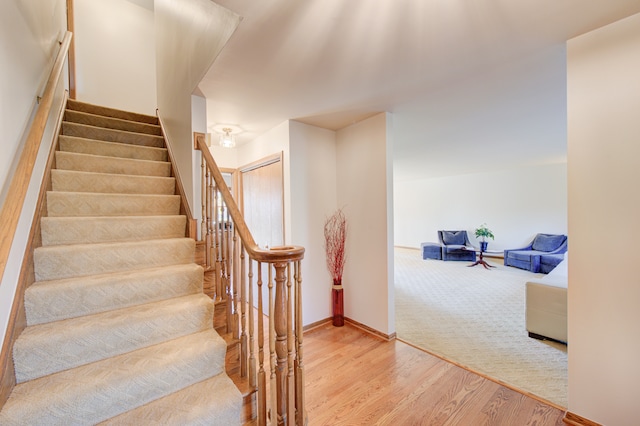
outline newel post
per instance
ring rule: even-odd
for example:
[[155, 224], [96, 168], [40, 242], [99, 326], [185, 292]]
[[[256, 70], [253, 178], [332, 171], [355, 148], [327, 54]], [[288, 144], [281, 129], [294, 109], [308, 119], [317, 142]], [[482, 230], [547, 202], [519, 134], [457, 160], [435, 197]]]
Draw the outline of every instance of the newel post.
[[276, 273], [275, 278], [275, 290], [274, 309], [275, 317], [274, 321], [276, 336], [275, 348], [276, 354], [276, 389], [277, 425], [284, 425], [289, 424], [289, 419], [287, 419], [287, 404], [288, 398], [286, 394], [287, 390], [287, 372], [288, 368], [287, 351], [287, 338], [288, 336], [287, 311], [286, 272], [287, 262], [274, 263]]

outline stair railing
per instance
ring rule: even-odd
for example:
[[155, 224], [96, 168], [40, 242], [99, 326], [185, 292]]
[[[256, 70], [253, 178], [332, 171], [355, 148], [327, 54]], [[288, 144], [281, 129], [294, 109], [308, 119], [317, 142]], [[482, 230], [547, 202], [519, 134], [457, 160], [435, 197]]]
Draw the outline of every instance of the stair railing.
[[55, 94], [72, 38], [72, 33], [67, 31], [62, 41], [59, 42], [60, 48], [42, 95], [38, 100], [39, 105], [30, 128], [14, 175], [10, 183], [5, 200], [0, 211], [0, 259], [0, 282], [3, 277], [10, 250], [21, 213], [36, 160], [41, 144], [48, 118], [50, 114]]
[[[242, 377], [248, 377], [250, 386], [257, 388], [257, 425], [305, 425], [307, 420], [305, 408], [304, 385], [302, 306], [302, 278], [301, 261], [304, 255], [304, 248], [297, 246], [272, 247], [268, 249], [258, 247], [232, 195], [208, 148], [203, 134], [195, 134], [195, 144], [202, 154], [202, 209], [201, 238], [206, 244], [206, 268], [214, 271], [216, 292], [222, 292], [214, 295], [227, 300], [228, 327], [240, 343], [240, 371]], [[263, 294], [267, 301], [266, 310], [263, 304]], [[264, 316], [268, 317], [268, 325], [264, 324]], [[265, 331], [269, 342], [265, 346]], [[265, 362], [265, 353], [268, 349], [268, 360]]]

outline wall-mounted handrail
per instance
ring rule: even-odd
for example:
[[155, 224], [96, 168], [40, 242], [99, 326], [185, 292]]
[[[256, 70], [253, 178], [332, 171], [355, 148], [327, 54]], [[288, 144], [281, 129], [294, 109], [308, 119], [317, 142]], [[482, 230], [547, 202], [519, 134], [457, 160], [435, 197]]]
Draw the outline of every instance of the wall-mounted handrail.
[[10, 183], [8, 191], [0, 212], [0, 261], [0, 282], [4, 274], [10, 251], [33, 171], [53, 102], [58, 81], [61, 74], [72, 37], [72, 33], [67, 31], [63, 39], [60, 43], [60, 48], [47, 82], [37, 110], [30, 128], [17, 166]]

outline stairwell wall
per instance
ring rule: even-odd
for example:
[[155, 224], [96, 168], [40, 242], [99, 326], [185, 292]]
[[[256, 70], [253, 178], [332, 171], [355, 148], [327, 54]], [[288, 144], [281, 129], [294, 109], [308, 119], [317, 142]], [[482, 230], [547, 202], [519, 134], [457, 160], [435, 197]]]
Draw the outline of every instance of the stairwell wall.
[[155, 115], [157, 106], [156, 84], [155, 35], [153, 1], [149, 0], [136, 3], [126, 0], [74, 0], [74, 33], [76, 60], [76, 98], [80, 101], [144, 114]]
[[[34, 3], [29, 1], [0, 2], [0, 37], [4, 46], [0, 51], [0, 62], [2, 78], [0, 82], [0, 144], [3, 154], [0, 158], [0, 206], [3, 203], [36, 109], [36, 96], [41, 95], [59, 49], [59, 42], [63, 38], [66, 28], [66, 9], [64, 0]], [[4, 341], [17, 285], [25, 248], [28, 242], [29, 233], [50, 144], [54, 136], [56, 112], [63, 102], [63, 92], [68, 83], [64, 76], [60, 83], [52, 107], [53, 119], [48, 122], [31, 180], [13, 242], [7, 265], [0, 284], [0, 332]]]
[[195, 205], [194, 197], [197, 187], [191, 178], [194, 174], [194, 157], [192, 137], [191, 95], [195, 92], [199, 83], [239, 23], [241, 18], [234, 13], [208, 0], [155, 0], [157, 106], [158, 114], [163, 121], [175, 160], [192, 213], [199, 207]]

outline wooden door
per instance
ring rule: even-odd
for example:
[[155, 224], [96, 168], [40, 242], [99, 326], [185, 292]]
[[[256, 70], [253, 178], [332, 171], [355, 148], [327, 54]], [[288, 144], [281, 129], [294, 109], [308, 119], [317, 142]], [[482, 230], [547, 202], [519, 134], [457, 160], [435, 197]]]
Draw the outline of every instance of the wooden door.
[[247, 224], [256, 242], [261, 248], [279, 246], [284, 244], [283, 183], [283, 177], [281, 155], [260, 161], [241, 169], [241, 189], [243, 204], [243, 213]]

